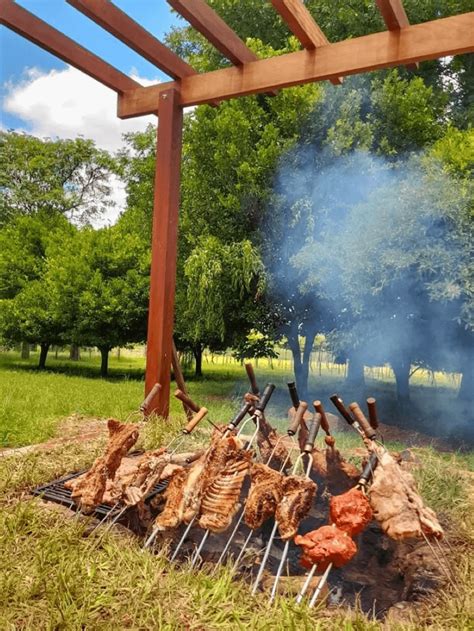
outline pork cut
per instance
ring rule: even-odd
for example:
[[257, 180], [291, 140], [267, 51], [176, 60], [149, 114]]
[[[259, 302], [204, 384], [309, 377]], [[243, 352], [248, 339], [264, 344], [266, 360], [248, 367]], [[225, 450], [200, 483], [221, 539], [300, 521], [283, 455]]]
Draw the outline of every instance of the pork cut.
[[400, 467], [391, 455], [387, 451], [377, 448], [378, 460], [378, 465], [374, 472], [369, 499], [375, 518], [379, 521], [384, 532], [393, 539], [398, 540], [409, 538], [420, 538], [424, 535], [442, 538], [444, 533], [434, 511], [424, 505], [423, 501], [416, 490], [416, 484], [412, 475]]
[[369, 501], [362, 491], [354, 487], [346, 493], [332, 497], [330, 501], [330, 519], [339, 529], [345, 531], [351, 536], [355, 536], [362, 532], [372, 519], [372, 510]]
[[277, 507], [283, 496], [283, 475], [264, 464], [254, 463], [250, 469], [251, 484], [247, 499], [245, 506], [244, 519], [246, 524], [252, 529], [258, 528], [269, 518], [274, 515]]
[[326, 525], [302, 536], [298, 535], [294, 538], [295, 544], [303, 548], [301, 560], [301, 565], [306, 568], [310, 569], [313, 565], [317, 565], [318, 571], [323, 572], [331, 562], [336, 567], [341, 567], [351, 560], [357, 551], [356, 545], [347, 532], [340, 529], [335, 526], [330, 526]]
[[282, 483], [282, 498], [278, 505], [275, 514], [280, 535], [285, 540], [292, 538], [296, 533], [300, 523], [310, 510], [317, 490], [317, 486], [311, 479], [301, 476], [291, 475], [283, 478]]
[[335, 439], [331, 436], [326, 436], [325, 440], [327, 447], [324, 452], [318, 449], [314, 449], [312, 453], [313, 457], [313, 469], [318, 476], [325, 479], [327, 488], [330, 493], [334, 495], [340, 494], [346, 492], [356, 484], [360, 476], [360, 471], [352, 464], [344, 459], [339, 451], [335, 447]]

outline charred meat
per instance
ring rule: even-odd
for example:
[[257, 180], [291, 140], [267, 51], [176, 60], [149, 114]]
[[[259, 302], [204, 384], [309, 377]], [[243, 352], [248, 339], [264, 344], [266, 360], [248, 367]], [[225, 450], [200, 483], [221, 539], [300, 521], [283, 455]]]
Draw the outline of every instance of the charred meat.
[[250, 470], [251, 484], [245, 507], [244, 518], [246, 524], [253, 529], [259, 528], [267, 519], [275, 514], [276, 509], [282, 498], [283, 494], [283, 482], [284, 476], [280, 473], [263, 464], [257, 463], [253, 463]]
[[276, 514], [276, 519], [281, 537], [285, 540], [292, 538], [296, 533], [300, 523], [310, 510], [317, 490], [317, 485], [311, 480], [305, 477], [295, 475], [291, 475], [283, 478], [282, 483], [282, 498], [277, 507]]

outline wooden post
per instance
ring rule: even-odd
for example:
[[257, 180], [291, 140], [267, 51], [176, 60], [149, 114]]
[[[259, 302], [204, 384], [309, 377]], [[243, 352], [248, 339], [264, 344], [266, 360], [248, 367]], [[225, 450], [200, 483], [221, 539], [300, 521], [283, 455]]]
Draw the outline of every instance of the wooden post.
[[160, 383], [161, 388], [149, 406], [148, 413], [154, 412], [167, 419], [169, 411], [170, 378], [172, 355], [172, 336], [173, 332], [179, 205], [182, 128], [183, 113], [179, 93], [174, 87], [160, 94], [158, 111], [159, 117], [155, 179], [152, 237], [152, 259], [151, 264], [145, 388], [145, 396], [149, 393], [155, 383]]

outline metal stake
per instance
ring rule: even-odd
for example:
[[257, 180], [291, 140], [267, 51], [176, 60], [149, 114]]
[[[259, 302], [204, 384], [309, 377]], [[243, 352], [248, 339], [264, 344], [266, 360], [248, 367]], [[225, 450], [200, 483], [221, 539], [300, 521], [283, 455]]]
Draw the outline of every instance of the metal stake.
[[333, 563], [330, 563], [321, 578], [317, 586], [309, 603], [309, 608], [313, 608], [320, 593], [324, 586], [326, 582], [333, 565]]
[[297, 604], [301, 603], [302, 600], [308, 588], [315, 573], [317, 568], [317, 564], [314, 564], [310, 570], [302, 587], [296, 599]]

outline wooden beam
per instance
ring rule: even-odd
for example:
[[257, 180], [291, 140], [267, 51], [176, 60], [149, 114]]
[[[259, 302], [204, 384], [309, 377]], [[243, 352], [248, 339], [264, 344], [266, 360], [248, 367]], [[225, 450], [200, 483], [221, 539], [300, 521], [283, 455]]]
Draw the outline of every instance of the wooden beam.
[[139, 83], [135, 81], [98, 57], [11, 0], [0, 0], [0, 23], [66, 62], [107, 86], [120, 94], [128, 90], [141, 87]]
[[402, 0], [376, 0], [376, 3], [386, 25], [389, 30], [396, 30], [408, 27], [409, 25], [409, 21], [404, 8]]
[[[317, 24], [308, 10], [301, 0], [271, 0], [274, 8], [278, 12], [289, 28], [292, 33], [296, 36], [305, 49], [309, 50], [313, 50], [319, 47], [328, 45], [329, 43], [324, 33]], [[342, 79], [337, 77], [329, 80], [334, 84], [342, 84]]]
[[153, 35], [132, 19], [125, 13], [108, 0], [67, 0], [67, 2], [146, 59], [167, 74], [176, 79], [182, 78], [197, 73], [193, 68], [157, 39]]
[[246, 45], [223, 19], [203, 0], [167, 0], [170, 5], [228, 59], [235, 65], [241, 65], [256, 60], [257, 56]]
[[172, 88], [161, 92], [157, 100], [159, 116], [154, 194], [154, 200], [152, 234], [152, 255], [151, 262], [145, 388], [145, 395], [150, 392], [155, 383], [160, 383], [161, 387], [148, 409], [167, 419], [169, 411], [170, 380], [171, 372], [177, 249], [180, 184], [180, 175], [183, 113], [178, 90]]
[[[410, 24], [404, 8], [402, 0], [375, 0], [384, 21], [387, 27], [390, 31], [394, 31], [408, 27]], [[416, 70], [418, 67], [418, 63], [413, 63], [406, 66], [411, 70]]]
[[[182, 106], [190, 106], [208, 102], [214, 99], [222, 100], [327, 79], [336, 76], [349, 75], [451, 55], [462, 54], [474, 51], [474, 11], [407, 27], [398, 31], [386, 31], [323, 46], [315, 51], [299, 51], [246, 64], [241, 68], [227, 68], [186, 78], [180, 81]], [[134, 89], [119, 97], [118, 115], [122, 118], [144, 115], [154, 111], [160, 93], [167, 84]]]

